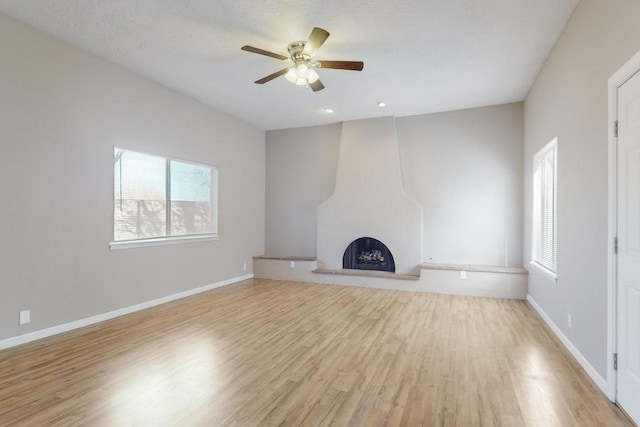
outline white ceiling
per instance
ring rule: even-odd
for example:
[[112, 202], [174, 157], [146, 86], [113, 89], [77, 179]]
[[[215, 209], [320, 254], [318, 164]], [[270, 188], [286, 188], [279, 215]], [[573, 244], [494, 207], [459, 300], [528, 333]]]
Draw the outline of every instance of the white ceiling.
[[[0, 0], [0, 11], [39, 29], [264, 129], [277, 129], [306, 126], [379, 116], [403, 116], [522, 101], [579, 0], [222, 0]], [[332, 60], [363, 60], [366, 66], [362, 72], [322, 69], [318, 71], [326, 89], [318, 92], [291, 84], [283, 76], [264, 85], [255, 85], [254, 81], [287, 66], [279, 60], [242, 51], [240, 47], [246, 44], [286, 55], [289, 41], [306, 40], [314, 25], [325, 29], [332, 34], [314, 58]], [[334, 108], [335, 114], [323, 113], [322, 108]], [[379, 109], [377, 101], [385, 101], [389, 106]]]

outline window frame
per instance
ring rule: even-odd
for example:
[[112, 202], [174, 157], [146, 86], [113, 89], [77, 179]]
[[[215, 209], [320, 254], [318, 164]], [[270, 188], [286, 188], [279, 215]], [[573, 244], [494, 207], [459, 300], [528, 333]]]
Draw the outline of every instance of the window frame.
[[[533, 157], [532, 186], [532, 202], [531, 259], [530, 264], [534, 266], [546, 275], [557, 281], [557, 190], [558, 152], [557, 147], [559, 138], [555, 137], [538, 151]], [[553, 169], [553, 181], [552, 186], [553, 196], [552, 205], [553, 213], [552, 217], [553, 223], [551, 249], [552, 265], [547, 264], [544, 259], [539, 259], [538, 254], [538, 243], [543, 247], [547, 246], [545, 240], [544, 231], [546, 227], [544, 223], [546, 217], [545, 213], [548, 200], [544, 195], [548, 190], [548, 180], [542, 171], [543, 166], [548, 156], [552, 151], [554, 156]], [[536, 226], [536, 220], [541, 223], [538, 230]], [[544, 255], [540, 258], [545, 258]]]
[[[111, 250], [151, 246], [186, 243], [193, 242], [203, 242], [219, 240], [218, 192], [218, 166], [154, 153], [135, 149], [131, 149], [120, 146], [113, 146], [113, 154], [118, 150], [157, 157], [163, 159], [165, 163], [165, 193], [166, 203], [165, 210], [167, 235], [163, 236], [146, 238], [123, 240], [115, 240], [115, 218], [116, 204], [115, 199], [116, 189], [114, 185], [112, 188], [112, 240], [109, 245]], [[211, 213], [211, 221], [212, 233], [207, 233], [176, 235], [169, 235], [171, 228], [171, 162], [177, 162], [185, 164], [208, 168], [211, 173], [210, 191]], [[112, 183], [115, 183], [115, 161], [112, 165]]]

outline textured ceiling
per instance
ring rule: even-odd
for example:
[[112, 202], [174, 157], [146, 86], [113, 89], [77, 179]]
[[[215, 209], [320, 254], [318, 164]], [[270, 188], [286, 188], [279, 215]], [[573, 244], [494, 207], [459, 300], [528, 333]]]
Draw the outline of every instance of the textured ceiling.
[[[41, 30], [264, 129], [277, 129], [306, 126], [379, 116], [404, 116], [520, 101], [525, 97], [538, 72], [579, 0], [366, 0], [261, 0], [210, 1], [205, 0], [0, 0], [0, 11]], [[322, 27], [332, 34], [315, 57], [333, 60], [361, 60], [366, 63], [363, 72], [320, 69], [319, 74], [327, 89], [317, 92], [291, 84], [283, 76], [264, 85], [255, 85], [254, 81], [284, 67], [281, 61], [239, 50], [245, 44], [284, 54], [289, 42], [306, 39], [314, 25]], [[378, 108], [378, 101], [386, 101], [387, 108]], [[335, 109], [334, 115], [323, 112], [323, 108]]]

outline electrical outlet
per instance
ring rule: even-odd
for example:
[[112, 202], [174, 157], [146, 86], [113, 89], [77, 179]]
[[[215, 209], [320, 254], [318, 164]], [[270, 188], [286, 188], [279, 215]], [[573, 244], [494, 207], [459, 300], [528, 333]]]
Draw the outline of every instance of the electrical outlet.
[[295, 261], [290, 261], [290, 268], [293, 269], [295, 268]]
[[247, 262], [243, 263], [243, 266], [242, 268], [245, 272], [247, 269], [247, 263], [245, 263]]
[[31, 323], [30, 322], [30, 310], [23, 310], [25, 311], [20, 311], [19, 316], [19, 325], [23, 325]]
[[569, 312], [567, 315], [567, 322], [568, 328], [572, 328], [572, 316]]
[[465, 271], [460, 271], [460, 279], [465, 280], [466, 280], [467, 276], [467, 272]]

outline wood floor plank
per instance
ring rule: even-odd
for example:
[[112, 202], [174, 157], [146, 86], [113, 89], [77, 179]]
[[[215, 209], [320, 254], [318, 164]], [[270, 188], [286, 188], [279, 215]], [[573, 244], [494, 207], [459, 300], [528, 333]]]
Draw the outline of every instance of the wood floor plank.
[[256, 279], [194, 296], [0, 352], [0, 426], [117, 426], [124, 425], [159, 426], [262, 426], [266, 425], [353, 426], [629, 426], [628, 420], [611, 404], [525, 302]]

